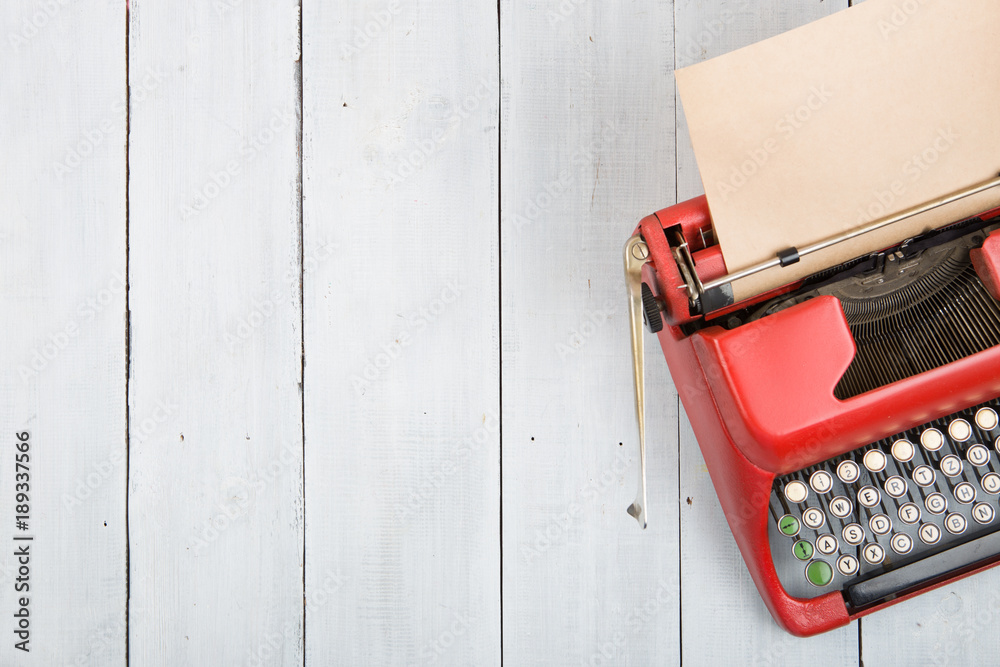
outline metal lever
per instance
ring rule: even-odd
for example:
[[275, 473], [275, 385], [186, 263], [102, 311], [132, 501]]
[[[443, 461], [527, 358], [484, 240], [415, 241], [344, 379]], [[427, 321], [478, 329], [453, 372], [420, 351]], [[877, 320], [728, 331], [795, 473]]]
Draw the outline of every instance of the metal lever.
[[644, 369], [642, 267], [648, 262], [649, 249], [638, 233], [629, 239], [624, 248], [624, 264], [627, 288], [629, 295], [629, 311], [634, 383], [639, 440], [639, 486], [636, 500], [627, 510], [639, 523], [642, 528], [646, 529], [646, 506], [647, 502], [646, 479], [646, 459], [644, 409]]

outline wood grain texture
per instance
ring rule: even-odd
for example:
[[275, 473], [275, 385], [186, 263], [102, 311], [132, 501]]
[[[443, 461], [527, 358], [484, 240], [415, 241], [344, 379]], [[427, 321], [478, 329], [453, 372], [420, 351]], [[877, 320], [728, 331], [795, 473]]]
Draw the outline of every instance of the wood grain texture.
[[307, 609], [306, 664], [399, 665], [495, 665], [500, 663], [498, 160], [499, 50], [495, 2], [369, 0], [349, 4], [307, 3], [303, 14], [305, 257], [333, 254], [305, 272], [306, 580], [308, 593], [330, 582], [330, 601]]
[[[641, 216], [702, 192], [672, 71], [843, 9], [848, 1], [664, 0], [613, 3], [558, 0], [475, 2], [416, 0], [305, 1], [299, 59], [296, 2], [129, 3], [52, 2], [0, 6], [0, 196], [0, 306], [5, 314], [0, 395], [0, 541], [13, 537], [13, 433], [28, 429], [32, 444], [32, 653], [21, 654], [1, 623], [0, 665], [281, 665], [624, 665], [995, 665], [1000, 572], [985, 572], [814, 639], [796, 640], [774, 625], [746, 572], [654, 338], [647, 337], [650, 527], [644, 533], [624, 511], [636, 493], [637, 453], [620, 248]], [[12, 620], [13, 549], [0, 560], [0, 611]]]
[[[681, 487], [681, 566], [684, 603], [682, 624], [685, 665], [717, 665], [740, 664], [759, 666], [802, 664], [821, 658], [823, 665], [858, 665], [859, 657], [857, 624], [803, 641], [785, 633], [771, 619], [747, 571], [719, 504], [702, 456], [685, 415], [682, 414], [680, 471]], [[804, 3], [714, 0], [710, 2], [676, 0], [677, 64], [680, 68], [767, 38], [847, 7], [846, 2]], [[680, 105], [678, 109], [678, 199], [684, 200], [704, 193]]]
[[[3, 313], [0, 406], [0, 520], [3, 555], [0, 559], [0, 606], [3, 615], [0, 665], [60, 665], [83, 657], [108, 666], [125, 665], [126, 547], [125, 470], [125, 115], [118, 110], [125, 93], [125, 11], [122, 3], [78, 4], [54, 3], [5, 3], [0, 9], [0, 144], [4, 153], [0, 165], [0, 286], [0, 309]], [[29, 530], [15, 530], [15, 490], [15, 473], [15, 432], [30, 432]], [[15, 649], [15, 599], [29, 598], [30, 640], [27, 653]], [[25, 578], [13, 553], [19, 544], [30, 544], [30, 573]], [[31, 543], [13, 543], [14, 534], [35, 537]], [[31, 587], [15, 594], [15, 578]]]
[[643, 532], [625, 511], [636, 493], [637, 446], [621, 249], [639, 218], [672, 202], [674, 195], [673, 3], [504, 2], [500, 2], [503, 86], [502, 138], [503, 434], [504, 659], [511, 665], [671, 665], [679, 662], [677, 553], [676, 401], [663, 364], [648, 365], [650, 464], [649, 530]]
[[905, 602], [862, 619], [861, 624], [862, 657], [866, 667], [918, 664], [939, 667], [950, 665], [957, 666], [985, 667], [996, 664], [1000, 643], [995, 626], [1000, 616], [1000, 571], [993, 569]]
[[132, 0], [130, 16], [130, 306], [131, 312], [130, 441], [130, 663], [137, 665], [302, 665], [303, 597], [302, 568], [303, 522], [299, 260], [296, 54], [298, 43], [296, 3], [194, 2], [170, 5]]

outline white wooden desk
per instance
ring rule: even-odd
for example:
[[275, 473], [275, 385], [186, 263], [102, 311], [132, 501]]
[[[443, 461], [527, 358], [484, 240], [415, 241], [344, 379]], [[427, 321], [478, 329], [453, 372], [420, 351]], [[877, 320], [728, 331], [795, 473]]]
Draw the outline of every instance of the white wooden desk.
[[[702, 192], [671, 71], [846, 8], [847, 0], [454, 1], [430, 0], [148, 2], [43, 0], [0, 5], [0, 194], [0, 306], [4, 315], [0, 412], [0, 567], [0, 665], [542, 665], [996, 665], [1000, 572], [983, 574], [816, 639], [796, 640], [774, 626], [747, 575], [658, 351], [649, 353], [650, 527], [643, 533], [624, 512], [634, 495], [636, 450], [621, 247], [641, 216]], [[13, 537], [31, 535], [29, 654], [15, 649], [18, 567]], [[15, 433], [30, 432], [30, 518], [24, 531], [16, 526]]]

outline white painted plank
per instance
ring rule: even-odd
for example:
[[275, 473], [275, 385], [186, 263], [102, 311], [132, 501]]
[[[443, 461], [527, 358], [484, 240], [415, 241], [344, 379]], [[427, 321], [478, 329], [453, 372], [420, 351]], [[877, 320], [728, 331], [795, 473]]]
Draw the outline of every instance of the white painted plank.
[[[4, 544], [0, 567], [1, 632], [0, 665], [74, 665], [79, 658], [103, 665], [125, 665], [126, 549], [125, 464], [125, 115], [119, 106], [125, 90], [125, 3], [50, 3], [4, 3], [0, 8], [0, 101], [0, 196], [4, 209], [0, 224], [0, 307], [4, 318], [0, 362], [4, 380], [0, 394], [0, 539]], [[26, 483], [15, 477], [16, 432], [29, 432], [28, 530], [15, 529], [15, 483]], [[28, 598], [28, 654], [15, 648], [20, 597]], [[13, 553], [19, 545], [31, 545], [27, 575]], [[14, 543], [14, 535], [34, 537], [32, 542]]]
[[180, 6], [132, 0], [130, 19], [131, 138], [130, 145], [130, 281], [131, 336], [130, 421], [130, 661], [138, 665], [301, 665], [303, 658], [301, 367], [297, 194], [297, 31], [295, 2], [245, 3], [234, 0]]
[[[679, 663], [676, 438], [676, 400], [663, 363], [652, 363], [647, 381], [650, 480], [649, 529], [643, 532], [625, 510], [636, 496], [637, 445], [621, 249], [640, 218], [674, 201], [673, 3], [513, 2], [501, 1], [503, 95], [502, 138], [503, 432], [504, 659], [511, 665], [667, 665]], [[655, 340], [649, 337], [650, 359], [658, 357]]]
[[500, 663], [498, 217], [498, 40], [495, 2], [369, 0], [347, 4], [307, 3], [303, 15], [305, 257], [324, 255], [325, 244], [336, 244], [332, 258], [305, 267], [306, 429], [306, 589], [310, 597], [328, 586], [334, 603], [311, 603], [307, 611], [306, 664], [409, 665], [413, 664], [492, 665]]
[[[714, 489], [686, 416], [681, 419], [681, 530], [683, 598], [683, 641], [685, 665], [724, 665], [729, 664], [778, 665], [813, 662], [820, 657], [823, 665], [854, 665], [858, 663], [858, 633], [856, 624], [812, 639], [800, 640], [784, 632], [773, 622], [748, 573], [720, 507]], [[847, 2], [791, 3], [774, 0], [701, 1], [677, 0], [677, 67], [687, 66], [783, 32], [847, 7]], [[678, 105], [678, 199], [685, 200], [704, 193], [682, 111]], [[720, 103], [725, 103], [725, 92], [720, 90]]]
[[1000, 571], [993, 569], [904, 602], [861, 619], [862, 658], [866, 667], [883, 667], [891, 665], [917, 665], [986, 667], [998, 664], [996, 656], [1000, 651], [1000, 638], [995, 630], [1000, 614]]

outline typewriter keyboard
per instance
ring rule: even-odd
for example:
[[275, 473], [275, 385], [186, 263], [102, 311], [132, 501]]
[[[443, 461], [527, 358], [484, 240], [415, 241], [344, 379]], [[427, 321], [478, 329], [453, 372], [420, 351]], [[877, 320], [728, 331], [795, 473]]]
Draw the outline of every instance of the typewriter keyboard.
[[1000, 401], [994, 401], [918, 427], [776, 480], [771, 493], [769, 532], [772, 556], [781, 583], [792, 597], [809, 598], [840, 590], [851, 608], [863, 608], [919, 588], [933, 580], [1000, 556]]

